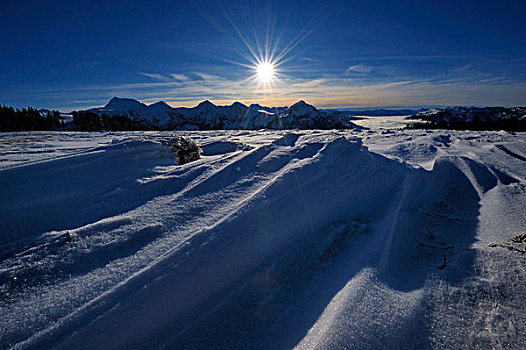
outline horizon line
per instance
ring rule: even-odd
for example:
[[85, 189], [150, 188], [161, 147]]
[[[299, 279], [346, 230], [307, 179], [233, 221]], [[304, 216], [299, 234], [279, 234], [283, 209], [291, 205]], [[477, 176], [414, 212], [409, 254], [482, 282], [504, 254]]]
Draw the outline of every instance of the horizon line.
[[[192, 105], [188, 104], [179, 106], [175, 106], [170, 103], [163, 100], [162, 99], [154, 102], [144, 102], [139, 99], [128, 97], [121, 97], [113, 96], [104, 105], [95, 105], [83, 107], [77, 106], [53, 108], [29, 106], [9, 106], [6, 104], [1, 104], [3, 105], [17, 109], [28, 108], [34, 108], [38, 110], [44, 109], [51, 110], [57, 110], [61, 112], [70, 113], [74, 111], [83, 111], [98, 108], [104, 108], [113, 98], [132, 100], [136, 101], [145, 105], [148, 107], [157, 103], [163, 102], [173, 109], [184, 108], [195, 108], [200, 104], [207, 101], [218, 107], [227, 107], [237, 103], [243, 104], [248, 107], [252, 105], [257, 105], [268, 108], [287, 108], [301, 101], [313, 106], [320, 110], [339, 110], [343, 111], [360, 110], [391, 109], [418, 109], [443, 108], [459, 106], [464, 107], [503, 107], [507, 108], [520, 107], [524, 107], [519, 105], [482, 105], [468, 104], [460, 105], [456, 104], [448, 105], [383, 105], [373, 106], [369, 105], [357, 106], [356, 105], [352, 106], [339, 105], [335, 106], [331, 105], [323, 105], [319, 106], [315, 104], [305, 101], [305, 99], [299, 99], [295, 102], [289, 105], [275, 106], [269, 106], [259, 103], [249, 103], [237, 100], [229, 100], [230, 102], [223, 100], [214, 103], [212, 99], [204, 99], [197, 102], [192, 101]], [[151, 99], [147, 99], [144, 101], [153, 100]]]

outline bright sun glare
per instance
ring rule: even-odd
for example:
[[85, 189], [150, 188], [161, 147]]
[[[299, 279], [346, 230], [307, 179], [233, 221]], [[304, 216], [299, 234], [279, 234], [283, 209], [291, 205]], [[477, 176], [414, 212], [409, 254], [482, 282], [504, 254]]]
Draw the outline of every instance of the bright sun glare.
[[270, 62], [262, 62], [257, 65], [257, 71], [258, 79], [263, 83], [267, 83], [271, 82], [274, 77], [275, 72], [274, 65]]

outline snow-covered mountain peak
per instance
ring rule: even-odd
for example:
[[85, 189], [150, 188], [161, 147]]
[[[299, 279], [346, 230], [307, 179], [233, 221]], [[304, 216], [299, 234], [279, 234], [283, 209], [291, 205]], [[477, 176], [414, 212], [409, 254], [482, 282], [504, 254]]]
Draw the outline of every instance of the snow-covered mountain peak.
[[104, 108], [105, 109], [116, 110], [120, 110], [141, 109], [147, 106], [135, 99], [125, 98], [113, 97]]
[[162, 101], [157, 101], [159, 102], [156, 102], [150, 105], [149, 107], [156, 106], [163, 106], [171, 108], [166, 102]]
[[148, 106], [148, 108], [153, 110], [161, 112], [162, 111], [173, 111], [173, 108], [163, 101], [159, 101]]
[[197, 108], [214, 108], [217, 106], [208, 100], [205, 100], [197, 105]]
[[313, 113], [317, 113], [319, 112], [314, 106], [307, 104], [304, 100], [300, 100], [289, 108], [288, 114], [291, 115], [301, 116], [304, 115], [309, 115]]
[[236, 102], [238, 101], [235, 102], [230, 105], [230, 107], [241, 108], [248, 108], [247, 106], [240, 102]]

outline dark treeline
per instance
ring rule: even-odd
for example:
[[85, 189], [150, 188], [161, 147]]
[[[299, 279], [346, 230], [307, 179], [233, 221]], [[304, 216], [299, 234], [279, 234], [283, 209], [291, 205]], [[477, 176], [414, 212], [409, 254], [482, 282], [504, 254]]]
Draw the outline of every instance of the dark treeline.
[[65, 126], [64, 120], [60, 116], [59, 111], [54, 111], [44, 116], [37, 110], [33, 108], [16, 109], [4, 105], [0, 107], [0, 131], [34, 131], [41, 130], [43, 131], [58, 130]]
[[0, 108], [0, 132], [23, 131], [56, 131], [60, 130], [75, 131], [129, 131], [152, 130], [160, 129], [146, 122], [123, 116], [117, 116], [99, 115], [88, 111], [72, 112], [73, 118], [73, 123], [66, 123], [64, 119], [57, 110], [47, 113], [40, 113], [37, 109], [30, 107], [29, 108], [17, 109], [3, 105]]

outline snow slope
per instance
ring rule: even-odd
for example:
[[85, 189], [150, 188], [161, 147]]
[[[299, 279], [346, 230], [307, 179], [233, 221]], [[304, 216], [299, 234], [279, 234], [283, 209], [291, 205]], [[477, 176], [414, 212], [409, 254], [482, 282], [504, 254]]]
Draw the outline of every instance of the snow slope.
[[525, 347], [526, 320], [522, 299], [526, 289], [526, 242], [513, 238], [526, 232], [526, 135], [521, 133], [384, 130], [312, 131], [213, 131], [184, 133], [202, 145], [202, 159], [180, 166], [162, 141], [170, 133], [102, 133], [90, 135], [82, 133], [25, 133], [0, 135], [2, 154], [0, 220], [0, 347], [5, 348], [247, 348], [286, 349], [394, 348]]

